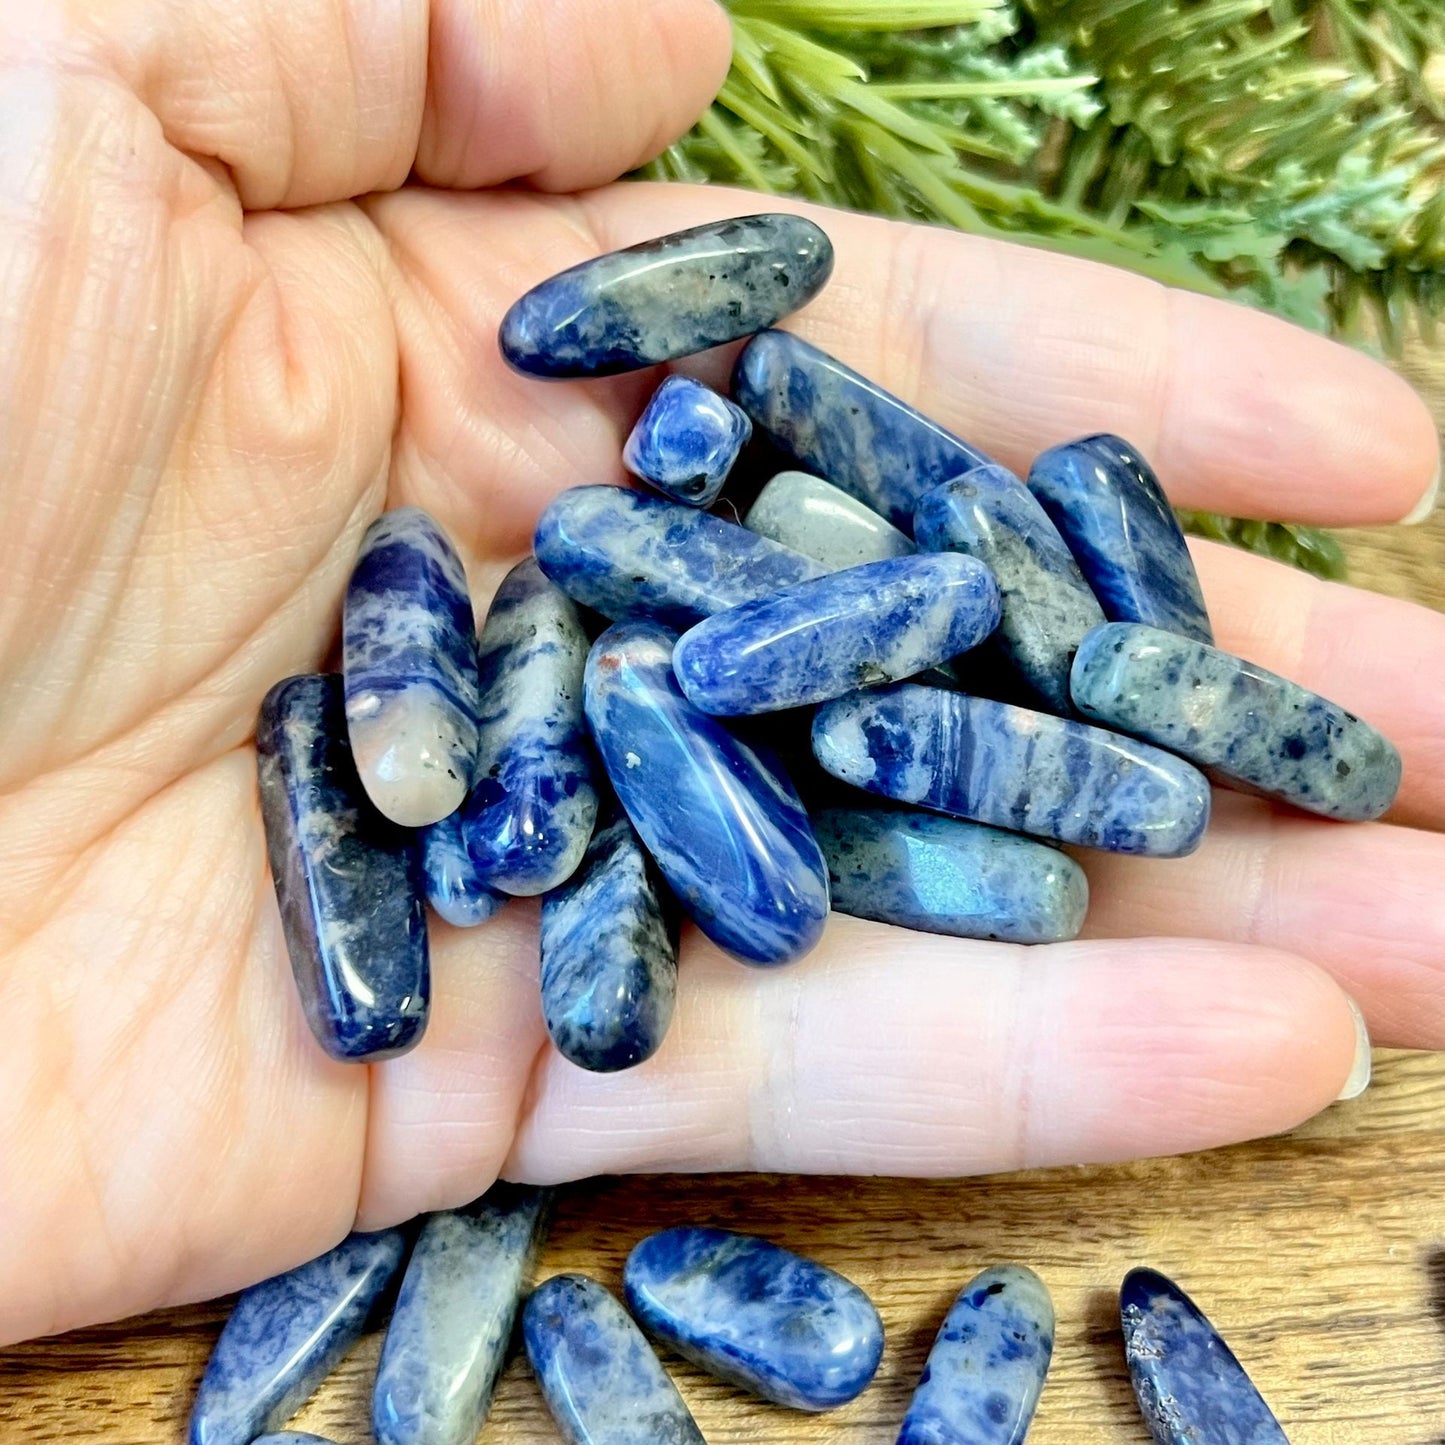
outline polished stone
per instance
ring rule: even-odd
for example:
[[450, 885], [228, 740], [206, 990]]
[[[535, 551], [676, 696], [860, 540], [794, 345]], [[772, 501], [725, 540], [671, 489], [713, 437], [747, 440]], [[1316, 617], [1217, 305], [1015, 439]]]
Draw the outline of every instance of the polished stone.
[[189, 1445], [250, 1445], [256, 1437], [284, 1425], [361, 1335], [377, 1303], [398, 1272], [406, 1252], [406, 1237], [400, 1229], [351, 1235], [331, 1251], [288, 1272], [251, 1287], [240, 1295], [213, 1349], [197, 1391], [189, 1426]]
[[478, 646], [482, 704], [477, 781], [462, 810], [461, 832], [478, 877], [495, 890], [529, 897], [559, 886], [577, 869], [592, 833], [597, 810], [593, 752], [582, 716], [582, 681], [589, 642], [573, 602], [547, 578], [530, 557], [508, 572], [493, 600]]
[[862, 501], [902, 530], [911, 528], [914, 508], [925, 493], [948, 478], [991, 460], [984, 454], [829, 355], [790, 333], [767, 330], [747, 344], [736, 365], [732, 388], [733, 398], [786, 455]]
[[814, 223], [793, 215], [771, 213], [728, 219], [678, 232], [584, 262], [539, 284], [513, 304], [502, 321], [499, 341], [504, 359], [521, 372], [547, 378], [611, 375], [686, 356], [756, 332], [804, 306], [822, 289], [833, 269], [833, 248], [827, 236]]
[[1285, 1433], [1231, 1350], [1192, 1300], [1170, 1280], [1151, 1269], [1135, 1269], [1125, 1278], [1120, 1294], [1121, 1323], [1130, 1378], [1143, 1416], [1156, 1445], [1288, 1445]]
[[544, 573], [573, 598], [613, 621], [648, 617], [680, 631], [711, 614], [825, 573], [817, 562], [719, 517], [630, 489], [599, 485], [573, 488], [558, 495], [542, 514], [534, 539], [534, 553]]
[[631, 622], [614, 625], [595, 643], [587, 666], [586, 713], [611, 782], [626, 813], [682, 905], [712, 942], [747, 963], [779, 965], [807, 953], [820, 938], [828, 910], [826, 868], [797, 795], [785, 776], [718, 721], [692, 706], [681, 691], [672, 668], [674, 636], [656, 623]]
[[914, 542], [876, 512], [831, 483], [802, 471], [780, 471], [762, 489], [742, 522], [746, 528], [814, 559], [830, 572], [914, 553]]
[[954, 553], [905, 556], [862, 565], [799, 584], [705, 619], [682, 636], [675, 650], [674, 666], [688, 700], [705, 712], [728, 716], [774, 711], [821, 702], [858, 688], [907, 679], [974, 647], [993, 631], [999, 622], [999, 591], [988, 569], [974, 559]]
[[1335, 819], [1361, 821], [1379, 817], [1393, 802], [1401, 782], [1401, 758], [1396, 748], [1369, 724], [1331, 702], [1263, 668], [1205, 644], [1145, 626], [1121, 623], [1104, 625], [1088, 635], [1073, 665], [1073, 696], [1079, 711], [1123, 732], [1134, 734], [1188, 758], [1219, 780], [1286, 801], [1299, 808]]
[[505, 1362], [515, 1320], [544, 1229], [548, 1197], [545, 1190], [499, 1183], [467, 1208], [428, 1215], [415, 1242], [381, 1352], [373, 1393], [372, 1418], [376, 1445], [472, 1445], [489, 1411], [494, 1388]]
[[268, 853], [293, 973], [307, 1021], [319, 1043], [334, 1059], [373, 1061], [400, 1053], [418, 1043], [426, 1025], [430, 988], [426, 922], [414, 836], [388, 821], [370, 804], [358, 779], [347, 736], [341, 677], [333, 674], [304, 674], [276, 683], [262, 703], [256, 740], [261, 803]]
[[1159, 749], [1071, 720], [940, 689], [907, 684], [841, 698], [820, 707], [814, 722], [813, 743], [816, 759], [835, 777], [872, 792], [987, 824], [1071, 844], [1123, 853], [1175, 857], [1194, 852], [1202, 838], [1210, 812], [1209, 784], [1194, 767]]
[[476, 761], [479, 702], [476, 663], [476, 633], [467, 581], [461, 561], [437, 523], [426, 512], [409, 506], [382, 514], [366, 532], [344, 601], [342, 648], [347, 723], [358, 772], [372, 802], [391, 820], [409, 827], [425, 826], [453, 812], [465, 797]]
[[250, 1445], [335, 1445], [331, 1440], [308, 1432], [292, 1431], [280, 1431], [259, 1437]]
[[1002, 1265], [985, 1270], [967, 1284], [952, 1304], [931, 1350], [898, 1437], [897, 1445], [1021, 1445], [1028, 1433], [1051, 1361], [1055, 1326], [1054, 1307], [1045, 1285], [1032, 1271], [1019, 1265]]
[[1099, 434], [1054, 447], [1036, 458], [1027, 483], [1069, 546], [1109, 620], [1142, 622], [1206, 642], [1214, 640], [1197, 574], [1177, 519], [1151, 467], [1131, 444], [1114, 435]]
[[1013, 833], [949, 817], [903, 809], [832, 808], [811, 814], [812, 827], [828, 865], [832, 910], [926, 932], [1027, 944], [1058, 942], [1078, 936], [1088, 904], [1088, 883], [1082, 869], [1061, 850]]
[[618, 1301], [597, 1282], [583, 1275], [565, 1274], [547, 1279], [530, 1297], [523, 1313], [523, 1334], [528, 1357], [547, 1405], [567, 1445], [704, 1445], [703, 1436], [651, 1346]]
[[833, 1270], [758, 1238], [708, 1227], [684, 1226], [649, 1235], [632, 1249], [624, 1270], [625, 1295], [632, 1313], [648, 1332], [705, 1370], [777, 1404], [808, 1411], [825, 1411], [853, 1400], [872, 1380], [881, 1358], [885, 1333], [877, 1311], [863, 1290]]
[[915, 536], [919, 546], [935, 552], [958, 551], [975, 557], [992, 571], [1003, 599], [998, 639], [1002, 651], [1039, 700], [1053, 712], [1070, 714], [1069, 670], [1075, 650], [1088, 630], [1105, 619], [1071, 552], [1037, 500], [1011, 471], [990, 464], [949, 480], [924, 496], [914, 515]]
[[461, 813], [457, 812], [423, 830], [421, 842], [422, 867], [427, 901], [443, 920], [457, 927], [473, 927], [488, 921], [505, 903], [508, 896], [487, 886], [478, 873], [463, 836]]
[[716, 499], [728, 475], [751, 435], [751, 422], [741, 409], [703, 384], [677, 374], [665, 380], [651, 398], [624, 446], [623, 460], [627, 470], [672, 500], [696, 507], [709, 507]]

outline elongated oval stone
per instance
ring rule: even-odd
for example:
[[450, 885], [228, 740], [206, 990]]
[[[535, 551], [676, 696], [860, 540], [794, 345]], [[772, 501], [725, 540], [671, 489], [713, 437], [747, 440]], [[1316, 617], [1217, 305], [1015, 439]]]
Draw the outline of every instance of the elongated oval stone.
[[1135, 1269], [1125, 1278], [1120, 1295], [1121, 1320], [1129, 1374], [1143, 1417], [1157, 1445], [1287, 1445], [1286, 1435], [1232, 1351], [1193, 1301], [1176, 1284], [1152, 1269]]
[[505, 1362], [515, 1320], [545, 1224], [547, 1191], [499, 1183], [468, 1208], [429, 1215], [415, 1242], [382, 1349], [373, 1392], [373, 1432], [379, 1445], [472, 1445], [488, 1413], [495, 1385]]
[[529, 897], [559, 886], [577, 869], [590, 839], [597, 811], [593, 756], [582, 714], [582, 681], [588, 646], [582, 623], [570, 599], [546, 577], [530, 557], [511, 569], [496, 593], [478, 644], [482, 705], [477, 781], [462, 810], [461, 832], [478, 877], [495, 890]]
[[782, 774], [769, 767], [752, 748], [686, 700], [672, 670], [673, 635], [656, 623], [632, 622], [613, 625], [595, 643], [586, 668], [586, 712], [606, 770], [624, 810], [681, 903], [710, 940], [744, 962], [771, 966], [801, 957], [819, 941], [828, 911], [826, 868], [796, 792]]
[[954, 818], [899, 809], [836, 809], [813, 813], [811, 824], [828, 865], [832, 909], [846, 914], [933, 933], [1027, 944], [1058, 942], [1078, 936], [1088, 904], [1088, 883], [1082, 869], [1063, 852], [1020, 835]]
[[270, 690], [261, 707], [256, 741], [262, 814], [269, 858], [293, 973], [308, 1024], [324, 1050], [337, 1060], [370, 1061], [398, 1054], [417, 1044], [426, 1025], [430, 988], [426, 925], [414, 839], [371, 807], [357, 775], [348, 743], [341, 677], [333, 674], [305, 674], [283, 680]]
[[1131, 444], [1116, 436], [1102, 433], [1058, 446], [1039, 455], [1030, 471], [1027, 483], [1069, 546], [1109, 620], [1142, 622], [1206, 642], [1214, 641], [1197, 574], [1176, 517], [1151, 467]]
[[751, 421], [736, 405], [693, 378], [676, 375], [665, 380], [651, 398], [625, 443], [623, 459], [628, 470], [672, 500], [696, 507], [711, 506], [752, 432]]
[[713, 1228], [685, 1226], [650, 1235], [634, 1247], [625, 1265], [624, 1282], [627, 1305], [646, 1330], [700, 1367], [767, 1400], [799, 1410], [822, 1411], [847, 1403], [864, 1389], [877, 1371], [885, 1337], [877, 1310], [860, 1288], [833, 1270], [761, 1239]]
[[1402, 767], [1399, 751], [1373, 727], [1337, 705], [1261, 667], [1200, 642], [1139, 624], [1102, 625], [1087, 636], [1074, 663], [1072, 683], [1074, 701], [1082, 713], [1181, 754], [1222, 780], [1286, 801], [1304, 810], [1342, 820], [1362, 821], [1378, 817], [1388, 809], [1400, 787]]
[[453, 812], [467, 795], [476, 761], [479, 702], [476, 663], [476, 634], [466, 576], [459, 558], [437, 523], [421, 509], [409, 507], [383, 513], [366, 532], [345, 596], [342, 647], [347, 726], [358, 771], [372, 803], [391, 820], [409, 827], [425, 826]]
[[768, 327], [806, 304], [822, 289], [833, 269], [833, 248], [826, 234], [812, 222], [793, 215], [769, 213], [718, 221], [672, 234], [584, 262], [539, 284], [511, 306], [500, 327], [500, 348], [505, 359], [517, 370], [539, 377], [558, 378], [617, 374], [702, 351]]
[[786, 455], [853, 495], [901, 529], [911, 529], [914, 508], [925, 493], [948, 478], [988, 462], [989, 457], [823, 351], [786, 331], [766, 331], [750, 340], [737, 361], [732, 384], [733, 398]]
[[1006, 468], [990, 464], [954, 478], [925, 495], [915, 512], [914, 527], [918, 545], [931, 551], [958, 551], [977, 558], [993, 572], [1002, 600], [998, 640], [1005, 655], [1045, 706], [1066, 716], [1071, 710], [1069, 671], [1073, 656], [1086, 633], [1105, 619], [1071, 552], [1034, 495]]
[[335, 1445], [332, 1441], [308, 1432], [294, 1431], [281, 1431], [267, 1434], [253, 1441], [251, 1445]]
[[457, 927], [473, 927], [488, 921], [505, 903], [508, 896], [489, 887], [482, 879], [466, 845], [460, 811], [423, 830], [422, 836], [422, 865], [427, 901], [443, 920]]
[[762, 489], [742, 522], [746, 528], [814, 559], [830, 572], [914, 553], [913, 542], [879, 514], [831, 483], [802, 471], [783, 471], [774, 476]]
[[1080, 723], [1002, 703], [932, 688], [908, 684], [838, 699], [819, 709], [813, 725], [813, 753], [824, 768], [843, 781], [879, 794], [1003, 828], [1106, 851], [1167, 857], [1185, 856], [1199, 846], [1210, 813], [1210, 794], [1207, 780], [1190, 764], [1148, 745]]
[[721, 518], [629, 489], [609, 486], [585, 486], [562, 492], [543, 513], [534, 536], [534, 554], [543, 572], [571, 597], [614, 621], [646, 617], [681, 631], [709, 615], [825, 572], [818, 563]]
[[605, 1288], [585, 1275], [565, 1274], [549, 1278], [532, 1293], [523, 1313], [523, 1332], [528, 1358], [549, 1409], [567, 1445], [704, 1445], [703, 1436], [656, 1354], [618, 1301]]
[[400, 1268], [407, 1247], [404, 1232], [395, 1229], [369, 1234], [352, 1234], [332, 1250], [288, 1272], [251, 1287], [240, 1295], [215, 1345], [199, 1385], [190, 1420], [189, 1445], [250, 1445], [255, 1438], [284, 1424], [361, 1335], [375, 1305]]
[[1028, 1432], [1051, 1362], [1055, 1325], [1054, 1307], [1045, 1285], [1030, 1269], [1016, 1265], [1001, 1265], [983, 1271], [965, 1286], [951, 1307], [935, 1341], [898, 1436], [897, 1445], [1022, 1445]]
[[701, 710], [718, 715], [740, 715], [773, 711], [820, 702], [852, 690], [911, 677], [977, 645], [998, 626], [999, 591], [988, 569], [974, 559], [953, 553], [901, 557], [863, 565], [808, 581], [708, 618], [681, 636], [674, 655], [675, 672], [689, 700]]

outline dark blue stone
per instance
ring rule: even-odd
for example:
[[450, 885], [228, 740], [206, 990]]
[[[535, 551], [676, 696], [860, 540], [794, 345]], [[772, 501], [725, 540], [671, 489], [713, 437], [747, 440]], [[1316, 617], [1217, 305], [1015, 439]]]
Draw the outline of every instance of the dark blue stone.
[[680, 902], [712, 941], [744, 962], [780, 964], [802, 956], [819, 941], [828, 911], [826, 868], [798, 796], [785, 777], [715, 719], [691, 706], [679, 687], [672, 668], [674, 636], [656, 623], [632, 622], [614, 625], [595, 642], [587, 667], [585, 710], [605, 766], [622, 806]]
[[678, 232], [582, 263], [536, 286], [512, 306], [502, 321], [499, 340], [503, 357], [516, 369], [536, 377], [559, 378], [616, 374], [699, 352], [770, 326], [810, 301], [825, 284], [833, 268], [833, 249], [826, 235], [809, 220], [775, 212], [725, 220]]
[[741, 409], [703, 384], [685, 376], [675, 375], [664, 381], [652, 397], [624, 446], [624, 463], [629, 471], [669, 498], [694, 507], [709, 507], [716, 499], [732, 467], [751, 436], [751, 423]]
[[198, 1388], [189, 1426], [189, 1445], [250, 1445], [256, 1437], [284, 1425], [361, 1335], [377, 1303], [400, 1268], [407, 1247], [404, 1233], [398, 1229], [350, 1236], [333, 1250], [292, 1270], [242, 1292], [215, 1345]]
[[1120, 1292], [1120, 1309], [1127, 1364], [1142, 1414], [1157, 1445], [1289, 1445], [1284, 1432], [1231, 1350], [1192, 1300], [1169, 1279], [1150, 1269], [1134, 1269], [1126, 1278]]
[[1027, 482], [1069, 546], [1109, 620], [1142, 622], [1206, 642], [1214, 640], [1198, 578], [1179, 524], [1153, 470], [1132, 445], [1117, 436], [1102, 434], [1057, 446], [1037, 457]]
[[625, 1266], [624, 1281], [627, 1305], [647, 1331], [707, 1371], [771, 1401], [800, 1410], [823, 1411], [849, 1402], [865, 1388], [878, 1369], [884, 1342], [883, 1325], [866, 1293], [836, 1272], [761, 1239], [712, 1228], [684, 1226], [653, 1234], [634, 1247]]
[[425, 913], [414, 836], [386, 820], [369, 802], [358, 779], [348, 743], [341, 677], [309, 673], [287, 679], [272, 688], [262, 703], [257, 734], [259, 784], [268, 853], [293, 972], [305, 1015], [315, 1037], [331, 1057], [351, 1061], [377, 1060], [400, 1053], [418, 1043], [426, 1024], [430, 986]]
[[505, 903], [508, 896], [488, 887], [479, 874], [463, 837], [461, 815], [459, 811], [422, 831], [422, 866], [427, 900], [442, 920], [459, 927], [472, 927], [488, 921]]

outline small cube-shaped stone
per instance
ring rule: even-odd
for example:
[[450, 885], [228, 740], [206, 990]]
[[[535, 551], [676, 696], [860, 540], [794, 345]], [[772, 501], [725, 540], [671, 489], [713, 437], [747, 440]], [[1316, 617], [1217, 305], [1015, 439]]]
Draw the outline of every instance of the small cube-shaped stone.
[[682, 375], [666, 379], [654, 394], [624, 446], [624, 463], [629, 471], [672, 500], [699, 507], [707, 507], [716, 499], [728, 474], [751, 435], [751, 421], [739, 407], [701, 383]]

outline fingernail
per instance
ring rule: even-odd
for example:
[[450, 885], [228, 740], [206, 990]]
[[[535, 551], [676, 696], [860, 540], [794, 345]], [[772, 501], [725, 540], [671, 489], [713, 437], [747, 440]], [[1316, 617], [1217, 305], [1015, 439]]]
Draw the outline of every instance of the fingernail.
[[1360, 1009], [1354, 1000], [1347, 995], [1346, 997], [1354, 1019], [1356, 1034], [1355, 1056], [1350, 1073], [1338, 1097], [1340, 1101], [1354, 1100], [1362, 1096], [1370, 1085], [1372, 1073], [1372, 1046], [1366, 1022]]
[[1425, 522], [1434, 514], [1438, 502], [1441, 484], [1441, 467], [1438, 463], [1436, 472], [1432, 482], [1414, 508], [1402, 520], [1401, 525], [1412, 526]]

